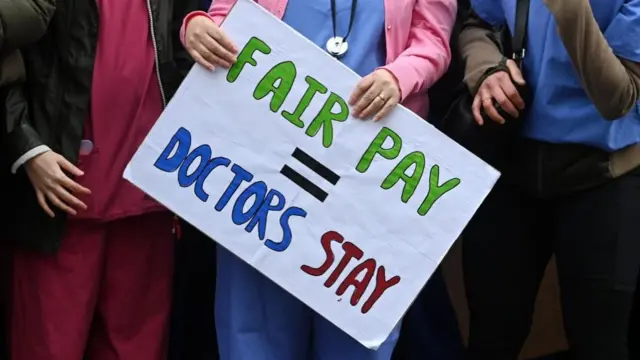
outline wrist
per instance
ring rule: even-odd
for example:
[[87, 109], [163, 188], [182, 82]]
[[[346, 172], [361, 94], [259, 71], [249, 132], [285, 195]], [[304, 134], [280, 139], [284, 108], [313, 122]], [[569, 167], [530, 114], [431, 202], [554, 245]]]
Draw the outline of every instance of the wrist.
[[204, 17], [212, 21], [213, 21], [207, 12], [203, 11], [194, 11], [190, 13], [185, 17], [183, 22], [185, 29], [187, 29], [191, 21], [197, 18]]
[[403, 99], [403, 96], [399, 81], [396, 75], [390, 70], [386, 68], [382, 67], [377, 70], [383, 71], [390, 75], [390, 76], [393, 80], [400, 99]]
[[24, 166], [28, 166], [32, 159], [33, 159], [44, 153], [51, 151], [49, 147], [45, 145], [41, 145], [33, 148], [28, 151], [22, 155], [11, 165], [11, 171], [14, 175], [20, 167], [24, 165]]
[[203, 11], [194, 11], [186, 15], [182, 23], [179, 36], [180, 36], [180, 40], [183, 45], [186, 45], [186, 41], [185, 37], [187, 29], [188, 26], [191, 21], [192, 20], [196, 18], [205, 16], [213, 21], [213, 20], [209, 15], [209, 14]]
[[502, 57], [499, 63], [495, 65], [488, 68], [483, 72], [470, 90], [473, 95], [475, 95], [486, 79], [492, 75], [498, 72], [505, 71], [508, 75], [509, 70], [506, 65], [507, 61], [507, 57]]

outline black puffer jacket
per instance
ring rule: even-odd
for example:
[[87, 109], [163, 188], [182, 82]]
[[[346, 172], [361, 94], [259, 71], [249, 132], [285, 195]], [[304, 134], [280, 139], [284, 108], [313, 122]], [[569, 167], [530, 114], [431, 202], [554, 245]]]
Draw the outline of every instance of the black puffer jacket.
[[[79, 148], [90, 106], [90, 92], [99, 28], [99, 20], [96, 0], [57, 0], [56, 11], [47, 32], [39, 42], [24, 51], [28, 79], [25, 86], [11, 88], [6, 100], [7, 138], [9, 163], [13, 163], [29, 150], [43, 143], [75, 164], [77, 160]], [[198, 0], [146, 0], [152, 22], [151, 32], [156, 52], [156, 65], [165, 103], [171, 97], [190, 68], [192, 63], [179, 41], [179, 29], [185, 14], [198, 9]], [[67, 219], [62, 212], [58, 212], [55, 219], [50, 219], [39, 207], [33, 190], [24, 171], [20, 170], [13, 179], [10, 192], [12, 216], [9, 236], [21, 246], [42, 251], [56, 251]]]

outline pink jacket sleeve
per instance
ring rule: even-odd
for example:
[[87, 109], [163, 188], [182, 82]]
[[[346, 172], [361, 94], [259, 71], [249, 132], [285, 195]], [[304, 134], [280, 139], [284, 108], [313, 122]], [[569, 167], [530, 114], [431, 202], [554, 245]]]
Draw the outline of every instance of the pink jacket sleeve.
[[209, 8], [208, 12], [200, 11], [195, 11], [191, 13], [186, 16], [181, 27], [180, 34], [180, 38], [183, 45], [185, 45], [185, 37], [186, 27], [189, 21], [195, 17], [200, 16], [207, 16], [211, 18], [216, 24], [220, 25], [224, 19], [229, 13], [232, 8], [235, 4], [237, 0], [214, 0]]
[[413, 9], [410, 31], [405, 49], [395, 60], [382, 68], [391, 72], [398, 81], [401, 92], [402, 100], [410, 95], [430, 88], [447, 70], [451, 60], [451, 55], [449, 43], [457, 12], [457, 0], [417, 0]]

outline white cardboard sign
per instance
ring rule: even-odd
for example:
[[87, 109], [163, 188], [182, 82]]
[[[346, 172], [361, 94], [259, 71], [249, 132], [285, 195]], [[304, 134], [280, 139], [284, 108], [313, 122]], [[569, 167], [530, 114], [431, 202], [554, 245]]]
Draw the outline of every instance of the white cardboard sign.
[[360, 77], [254, 3], [239, 0], [222, 27], [241, 49], [238, 62], [231, 70], [217, 69], [211, 73], [198, 66], [194, 67], [125, 170], [124, 177], [308, 305], [364, 345], [377, 350], [406, 311], [497, 180], [499, 173], [401, 105], [383, 122], [364, 121], [351, 118], [346, 101]]

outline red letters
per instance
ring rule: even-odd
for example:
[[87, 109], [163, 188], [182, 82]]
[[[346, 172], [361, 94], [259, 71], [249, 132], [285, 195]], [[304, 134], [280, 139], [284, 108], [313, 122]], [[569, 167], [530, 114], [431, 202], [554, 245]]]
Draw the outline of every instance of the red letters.
[[342, 247], [345, 252], [342, 258], [332, 273], [327, 279], [324, 285], [328, 288], [334, 285], [337, 280], [340, 276], [348, 264], [352, 259], [360, 260], [363, 255], [363, 251], [351, 242], [347, 242], [342, 245]]
[[[385, 291], [399, 283], [401, 279], [398, 275], [386, 280], [386, 272], [384, 266], [377, 267], [377, 263], [375, 259], [369, 258], [355, 266], [346, 276], [337, 288], [336, 293], [337, 296], [342, 296], [351, 285], [354, 289], [349, 303], [353, 306], [357, 306], [364, 295], [375, 274], [376, 278], [373, 291], [366, 300], [361, 308], [361, 312], [365, 314], [370, 310], [385, 292]], [[327, 231], [321, 238], [321, 245], [326, 255], [326, 259], [320, 267], [316, 268], [306, 265], [301, 266], [302, 270], [309, 275], [317, 277], [322, 276], [332, 267], [335, 260], [335, 256], [330, 244], [334, 242], [341, 244], [344, 253], [337, 265], [327, 278], [324, 284], [326, 288], [332, 287], [338, 280], [349, 264], [353, 260], [361, 260], [365, 253], [358, 246], [351, 242], [344, 242], [344, 237], [340, 234], [334, 231]]]
[[326, 254], [326, 259], [324, 263], [318, 268], [314, 268], [307, 265], [304, 265], [300, 268], [306, 273], [313, 276], [320, 276], [324, 274], [332, 265], [335, 257], [331, 248], [331, 242], [336, 241], [334, 242], [342, 243], [344, 239], [342, 235], [334, 231], [329, 231], [324, 234], [321, 238], [321, 244]]
[[367, 301], [364, 304], [362, 308], [362, 314], [366, 313], [374, 306], [376, 302], [383, 294], [386, 290], [399, 283], [401, 279], [399, 276], [395, 276], [388, 280], [386, 280], [385, 275], [385, 270], [384, 266], [380, 266], [377, 273], [376, 278], [376, 282], [374, 290]]
[[[365, 292], [376, 270], [376, 261], [373, 259], [368, 259], [358, 265], [350, 272], [342, 283], [338, 288], [335, 295], [342, 296], [350, 285], [354, 287], [354, 289], [351, 298], [351, 305], [356, 306]], [[365, 272], [363, 279], [359, 282], [358, 278], [362, 272]]]

